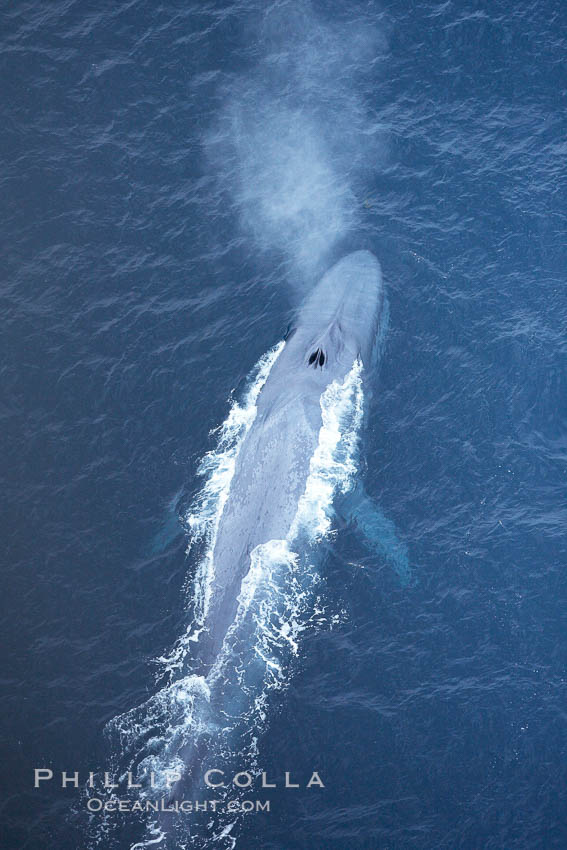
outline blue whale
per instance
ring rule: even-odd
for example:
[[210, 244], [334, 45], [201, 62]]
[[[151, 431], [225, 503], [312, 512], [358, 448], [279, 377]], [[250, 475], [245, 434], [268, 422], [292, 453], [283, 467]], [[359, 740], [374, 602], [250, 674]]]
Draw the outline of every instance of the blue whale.
[[[358, 529], [367, 548], [390, 561], [404, 583], [409, 577], [408, 553], [395, 528], [365, 492], [356, 472], [357, 433], [363, 421], [362, 399], [377, 360], [389, 318], [379, 261], [370, 251], [358, 251], [343, 258], [324, 275], [298, 311], [292, 333], [263, 359], [262, 380], [254, 382], [254, 403], [238, 410], [254, 409], [231, 458], [231, 474], [214, 511], [214, 528], [194, 582], [195, 617], [170, 656], [172, 680], [146, 703], [120, 717], [110, 726], [129, 747], [127, 769], [143, 774], [156, 769], [171, 800], [196, 799], [202, 794], [207, 767], [215, 767], [215, 752], [225, 762], [248, 751], [261, 725], [262, 699], [279, 674], [285, 683], [289, 651], [297, 653], [294, 624], [301, 624], [317, 579], [317, 545], [341, 518]], [[160, 835], [175, 831], [176, 818], [166, 813], [160, 820]], [[173, 781], [165, 780], [164, 768], [174, 767]], [[205, 517], [212, 515], [206, 497]], [[298, 614], [295, 603], [307, 605]], [[182, 817], [178, 828], [187, 829]]]

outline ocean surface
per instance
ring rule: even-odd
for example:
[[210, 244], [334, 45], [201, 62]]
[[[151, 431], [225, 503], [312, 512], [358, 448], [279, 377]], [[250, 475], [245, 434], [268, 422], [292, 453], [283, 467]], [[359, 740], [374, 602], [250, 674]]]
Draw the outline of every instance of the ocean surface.
[[[19, 0], [0, 6], [0, 232], [2, 500], [0, 844], [4, 850], [113, 850], [167, 846], [251, 850], [530, 850], [567, 847], [567, 180], [567, 10], [561, 0], [392, 0], [388, 2], [101, 2]], [[279, 681], [260, 687], [261, 715], [244, 750], [232, 753], [241, 771], [251, 758], [279, 786], [269, 793], [271, 810], [232, 817], [188, 817], [174, 844], [149, 817], [87, 812], [88, 772], [124, 771], [148, 756], [163, 760], [175, 753], [193, 699], [189, 631], [194, 583], [227, 480], [215, 478], [238, 450], [261, 374], [288, 330], [300, 300], [335, 260], [360, 247], [374, 252], [382, 264], [391, 315], [379, 366], [367, 379], [363, 421], [350, 472], [391, 520], [408, 550], [412, 578], [405, 582], [382, 554], [365, 548], [354, 524], [332, 518], [302, 579], [280, 611], [298, 627]], [[61, 788], [61, 771], [80, 772], [80, 788]], [[34, 768], [52, 769], [54, 778], [34, 789]], [[304, 787], [315, 770], [326, 787]], [[286, 770], [301, 788], [282, 788]]]

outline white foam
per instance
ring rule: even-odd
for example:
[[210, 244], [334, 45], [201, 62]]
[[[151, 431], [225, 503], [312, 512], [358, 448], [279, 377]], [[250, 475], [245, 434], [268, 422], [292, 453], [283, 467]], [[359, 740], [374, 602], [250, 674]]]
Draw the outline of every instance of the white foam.
[[144, 848], [161, 844], [166, 838], [165, 832], [157, 825], [153, 825], [148, 831], [150, 832], [150, 837], [142, 842], [138, 842], [133, 845], [131, 845], [130, 850], [144, 850]]
[[305, 492], [300, 501], [297, 513], [287, 539], [291, 542], [302, 529], [306, 530], [313, 541], [329, 533], [331, 522], [333, 497], [337, 491], [345, 492], [351, 488], [356, 470], [356, 453], [359, 429], [363, 414], [362, 363], [359, 357], [341, 385], [336, 381], [331, 383], [321, 397], [322, 426], [320, 430], [318, 445], [310, 463], [310, 470]]

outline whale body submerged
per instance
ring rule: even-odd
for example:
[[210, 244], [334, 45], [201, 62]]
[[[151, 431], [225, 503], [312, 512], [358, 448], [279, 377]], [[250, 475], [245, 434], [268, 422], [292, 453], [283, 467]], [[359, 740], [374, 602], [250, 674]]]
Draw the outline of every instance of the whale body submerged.
[[[295, 325], [259, 394], [255, 419], [239, 450], [228, 496], [220, 520], [212, 553], [212, 578], [205, 607], [199, 654], [207, 669], [215, 660], [237, 612], [242, 583], [250, 567], [252, 554], [257, 547], [272, 541], [289, 539], [300, 500], [305, 491], [322, 424], [322, 397], [332, 383], [342, 384], [356, 365], [364, 372], [371, 369], [387, 320], [387, 306], [379, 262], [371, 252], [362, 250], [350, 254], [335, 264], [317, 284], [298, 312]], [[382, 549], [389, 548], [400, 573], [404, 570], [405, 547], [397, 541], [392, 524], [372, 506], [357, 488], [357, 511], [348, 511], [352, 519], [356, 513], [362, 533]]]

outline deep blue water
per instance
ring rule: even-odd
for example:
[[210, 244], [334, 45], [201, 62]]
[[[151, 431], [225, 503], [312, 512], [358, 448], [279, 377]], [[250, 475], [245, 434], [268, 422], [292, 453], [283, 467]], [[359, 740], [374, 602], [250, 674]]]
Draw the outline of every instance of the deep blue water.
[[[567, 847], [567, 593], [565, 531], [567, 499], [566, 93], [567, 12], [560, 0], [358, 3], [204, 4], [22, 0], [2, 7], [0, 19], [2, 406], [2, 804], [1, 845], [8, 850], [94, 847], [77, 792], [50, 784], [33, 789], [33, 769], [97, 771], [109, 762], [106, 722], [146, 700], [155, 690], [153, 661], [171, 647], [186, 623], [184, 584], [193, 567], [180, 517], [201, 485], [196, 469], [256, 360], [283, 336], [300, 296], [333, 260], [352, 248], [370, 248], [382, 262], [390, 305], [390, 327], [363, 437], [360, 475], [408, 545], [415, 581], [405, 588], [386, 562], [364, 550], [353, 528], [340, 528], [321, 565], [323, 599], [338, 624], [307, 629], [289, 688], [271, 698], [268, 728], [259, 741], [262, 762], [271, 773], [321, 771], [326, 788], [273, 793], [271, 814], [250, 815], [237, 826], [237, 850], [535, 849]], [[98, 847], [129, 849], [131, 838], [126, 818]]]

